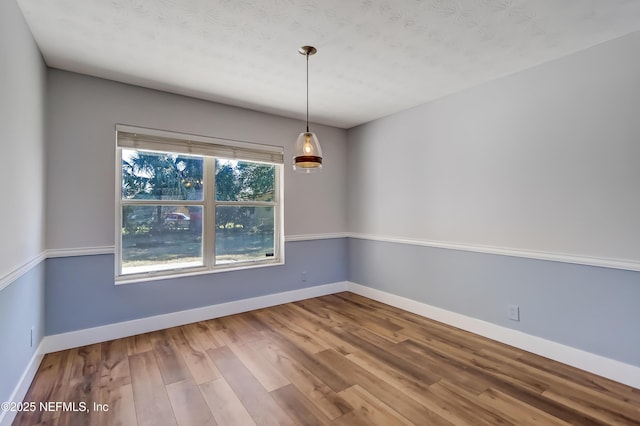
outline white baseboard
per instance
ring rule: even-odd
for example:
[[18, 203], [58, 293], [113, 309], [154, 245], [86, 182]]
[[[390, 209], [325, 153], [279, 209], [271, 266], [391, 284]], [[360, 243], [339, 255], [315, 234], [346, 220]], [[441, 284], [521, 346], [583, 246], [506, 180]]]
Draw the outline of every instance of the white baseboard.
[[43, 353], [48, 353], [116, 339], [191, 323], [277, 305], [335, 293], [347, 290], [347, 282], [339, 282], [262, 296], [225, 303], [144, 318], [48, 336], [43, 339], [42, 345]]
[[348, 281], [347, 290], [363, 296], [473, 333], [510, 345], [595, 374], [640, 389], [640, 367], [635, 366], [531, 335], [515, 330], [443, 309], [410, 299]]
[[[32, 357], [11, 395], [7, 401], [10, 402], [18, 402], [23, 401], [40, 365], [44, 355], [42, 348], [42, 340]], [[0, 410], [0, 426], [10, 426], [18, 413], [15, 411], [8, 411]]]

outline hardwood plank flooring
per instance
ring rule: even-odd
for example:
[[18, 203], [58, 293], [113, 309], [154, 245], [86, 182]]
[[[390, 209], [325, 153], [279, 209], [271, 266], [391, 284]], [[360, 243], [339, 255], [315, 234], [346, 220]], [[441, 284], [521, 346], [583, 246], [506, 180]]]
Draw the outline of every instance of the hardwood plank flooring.
[[130, 356], [130, 367], [132, 378], [135, 411], [138, 425], [176, 425], [175, 416], [169, 402], [168, 393], [162, 378], [161, 372], [155, 357], [153, 351], [149, 351]]
[[[23, 402], [36, 402], [36, 411], [19, 413], [13, 425], [195, 425], [498, 425], [640, 425], [640, 390], [487, 339], [351, 293], [345, 292], [144, 334], [46, 355]], [[87, 410], [76, 409], [86, 403]]]
[[206, 426], [217, 425], [198, 386], [191, 378], [183, 381], [174, 383], [167, 385], [167, 389], [171, 403], [178, 425], [199, 425]]

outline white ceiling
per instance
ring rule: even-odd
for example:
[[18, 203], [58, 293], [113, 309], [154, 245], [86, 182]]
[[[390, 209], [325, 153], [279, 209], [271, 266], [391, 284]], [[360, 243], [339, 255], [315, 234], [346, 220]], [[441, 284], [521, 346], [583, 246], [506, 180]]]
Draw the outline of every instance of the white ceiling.
[[305, 119], [305, 58], [297, 52], [300, 46], [310, 44], [318, 48], [318, 53], [310, 58], [310, 121], [348, 128], [571, 53], [640, 29], [640, 1], [633, 0], [17, 0], [48, 66], [286, 116]]

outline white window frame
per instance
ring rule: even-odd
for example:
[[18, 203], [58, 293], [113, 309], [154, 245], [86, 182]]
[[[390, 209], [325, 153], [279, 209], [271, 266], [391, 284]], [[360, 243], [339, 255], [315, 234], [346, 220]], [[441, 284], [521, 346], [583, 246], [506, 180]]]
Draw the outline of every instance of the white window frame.
[[[122, 284], [228, 271], [258, 268], [284, 264], [283, 177], [283, 147], [239, 141], [117, 124], [116, 129], [116, 175], [115, 250], [115, 284]], [[202, 206], [202, 233], [203, 266], [181, 267], [122, 275], [122, 207], [128, 205], [159, 205]], [[203, 200], [140, 200], [122, 199], [122, 149], [138, 149], [147, 151], [166, 152], [204, 156], [203, 173], [204, 185]], [[274, 256], [261, 260], [221, 264], [215, 264], [216, 225], [215, 220], [216, 206], [229, 206], [237, 206], [274, 207]], [[215, 196], [215, 159], [236, 160], [275, 165], [275, 188], [273, 201], [216, 201]]]

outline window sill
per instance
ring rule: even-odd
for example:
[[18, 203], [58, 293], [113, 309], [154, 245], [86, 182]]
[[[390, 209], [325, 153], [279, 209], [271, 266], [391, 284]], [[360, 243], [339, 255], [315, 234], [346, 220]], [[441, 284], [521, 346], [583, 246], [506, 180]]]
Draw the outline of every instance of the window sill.
[[188, 270], [172, 271], [160, 271], [141, 274], [121, 276], [115, 278], [115, 286], [119, 285], [130, 284], [180, 278], [203, 275], [229, 272], [233, 272], [260, 268], [285, 265], [284, 259], [278, 259], [271, 262], [262, 262], [258, 264], [243, 264], [235, 266], [224, 265], [213, 268], [193, 268]]

